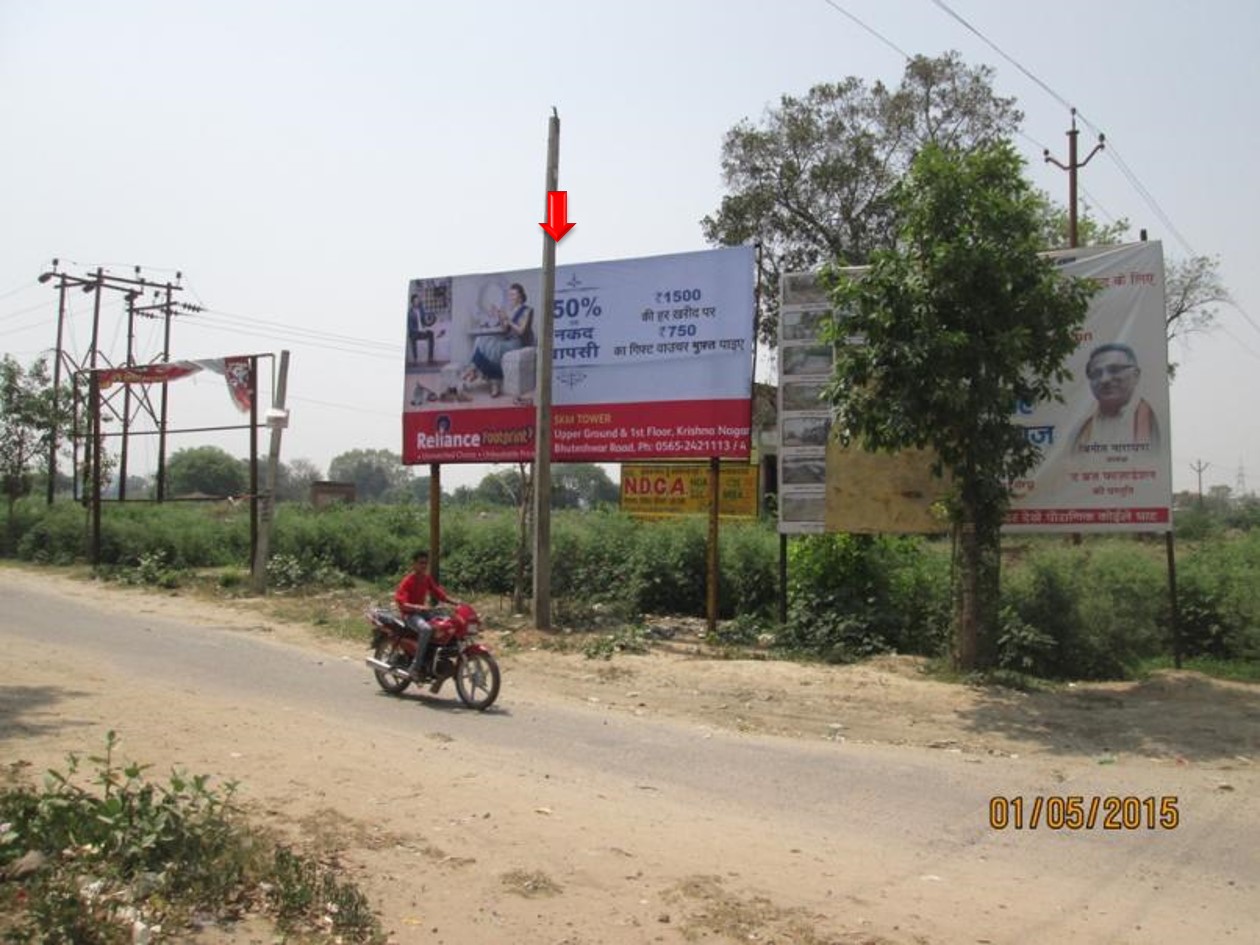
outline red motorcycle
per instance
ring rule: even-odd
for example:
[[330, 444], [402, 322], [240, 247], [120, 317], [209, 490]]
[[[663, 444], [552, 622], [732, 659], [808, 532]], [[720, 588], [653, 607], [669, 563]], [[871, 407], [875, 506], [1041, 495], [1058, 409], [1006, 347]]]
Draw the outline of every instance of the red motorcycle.
[[433, 610], [427, 618], [434, 632], [418, 678], [409, 673], [417, 648], [416, 633], [391, 611], [383, 608], [370, 609], [366, 615], [373, 628], [371, 644], [374, 656], [366, 660], [381, 688], [390, 694], [400, 694], [412, 683], [430, 683], [430, 692], [437, 694], [447, 679], [453, 678], [458, 695], [464, 704], [475, 710], [485, 710], [497, 699], [502, 676], [497, 662], [487, 647], [474, 639], [481, 629], [480, 617], [469, 604], [460, 604], [453, 610]]

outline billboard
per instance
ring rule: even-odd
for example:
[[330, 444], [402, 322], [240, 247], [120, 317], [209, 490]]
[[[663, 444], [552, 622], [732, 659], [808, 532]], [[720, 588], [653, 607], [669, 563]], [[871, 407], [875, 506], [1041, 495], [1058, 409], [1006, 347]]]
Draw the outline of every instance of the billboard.
[[1028, 476], [1012, 484], [1013, 499], [1005, 530], [1019, 532], [1085, 532], [1168, 531], [1171, 527], [1171, 469], [1163, 253], [1158, 241], [1124, 245], [1059, 251], [1049, 255], [1064, 274], [1093, 280], [1098, 286], [1075, 350], [1065, 363], [1073, 378], [1062, 387], [1063, 402], [1020, 403], [1016, 408], [1017, 418], [1030, 440], [1043, 448], [1041, 462]]
[[941, 502], [947, 487], [946, 481], [932, 475], [930, 468], [935, 454], [928, 450], [909, 449], [893, 454], [868, 452], [854, 445], [846, 446], [834, 440], [827, 445], [824, 520], [826, 531], [866, 534], [928, 534], [948, 532], [948, 517]]
[[[1171, 469], [1162, 246], [1156, 242], [1057, 251], [1046, 254], [1064, 275], [1093, 280], [1098, 287], [1073, 351], [1064, 364], [1071, 377], [1061, 388], [1062, 401], [1015, 404], [1015, 420], [1041, 450], [1040, 463], [1026, 476], [1011, 484], [1012, 500], [1005, 530], [1013, 532], [1103, 532], [1164, 531], [1171, 527]], [[780, 333], [780, 532], [807, 533], [837, 530], [937, 531], [922, 517], [944, 486], [930, 481], [925, 465], [917, 477], [907, 471], [905, 456], [865, 455], [859, 463], [852, 452], [827, 448], [832, 414], [820, 395], [831, 374], [831, 350], [818, 340], [821, 323], [832, 317], [830, 305], [812, 273], [795, 273], [784, 278]]]
[[[708, 463], [679, 463], [675, 464], [623, 464], [621, 468], [621, 510], [637, 518], [654, 518], [678, 515], [706, 515], [710, 509], [710, 469]], [[758, 513], [758, 466], [731, 463], [721, 465], [719, 473], [719, 517], [756, 519]]]
[[[556, 267], [552, 362], [552, 460], [563, 462], [612, 462], [672, 458], [748, 458], [750, 447], [754, 290], [752, 247], [735, 248]], [[405, 463], [443, 463], [525, 461], [533, 458], [539, 317], [534, 307], [541, 298], [541, 270], [530, 270], [412, 279], [408, 291], [402, 454]]]

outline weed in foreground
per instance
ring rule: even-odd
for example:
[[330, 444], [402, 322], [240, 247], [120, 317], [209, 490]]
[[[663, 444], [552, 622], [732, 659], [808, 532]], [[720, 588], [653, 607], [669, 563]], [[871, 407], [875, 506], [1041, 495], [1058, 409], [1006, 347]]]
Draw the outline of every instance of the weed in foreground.
[[310, 861], [272, 843], [246, 823], [233, 801], [235, 784], [212, 788], [208, 776], [173, 772], [164, 783], [145, 779], [146, 766], [116, 762], [117, 735], [110, 731], [104, 754], [87, 758], [93, 767], [80, 774], [80, 757], [70, 754], [64, 771], [49, 770], [40, 791], [15, 779], [0, 792], [0, 874], [12, 880], [0, 887], [0, 929], [6, 942], [88, 945], [112, 945], [144, 938], [154, 943], [177, 935], [194, 918], [234, 919], [250, 911], [269, 913], [281, 929], [329, 934], [346, 943], [379, 943], [385, 939], [361, 892]]

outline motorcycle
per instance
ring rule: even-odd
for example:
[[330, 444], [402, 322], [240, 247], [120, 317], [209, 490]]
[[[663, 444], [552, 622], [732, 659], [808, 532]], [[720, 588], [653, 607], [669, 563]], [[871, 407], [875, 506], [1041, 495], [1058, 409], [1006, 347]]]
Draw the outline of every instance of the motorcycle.
[[437, 694], [447, 679], [453, 678], [457, 693], [462, 702], [470, 708], [481, 711], [493, 704], [498, 695], [501, 682], [500, 668], [488, 648], [474, 639], [481, 630], [481, 620], [471, 605], [461, 604], [452, 610], [433, 610], [427, 619], [433, 631], [429, 647], [417, 678], [409, 672], [417, 647], [416, 633], [397, 615], [385, 608], [372, 608], [365, 614], [372, 627], [371, 649], [374, 655], [366, 660], [381, 688], [392, 695], [401, 694], [412, 683], [430, 683], [430, 692]]

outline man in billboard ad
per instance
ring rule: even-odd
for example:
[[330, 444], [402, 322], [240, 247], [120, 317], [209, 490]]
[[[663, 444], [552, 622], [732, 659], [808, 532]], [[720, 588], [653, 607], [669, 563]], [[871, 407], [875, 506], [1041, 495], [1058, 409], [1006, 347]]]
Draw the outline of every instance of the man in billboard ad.
[[[750, 246], [691, 253], [557, 267], [552, 331], [552, 458], [557, 461], [596, 462], [702, 457], [747, 458], [750, 449], [753, 340], [753, 255]], [[539, 270], [412, 280], [411, 286], [446, 286], [447, 309], [439, 310], [421, 295], [438, 331], [435, 358], [408, 359], [403, 413], [403, 458], [406, 463], [526, 461], [533, 458], [539, 317], [532, 304], [542, 296]], [[446, 417], [446, 429], [438, 430], [437, 416]]]
[[1072, 379], [1062, 389], [1063, 403], [1017, 404], [1016, 417], [1030, 440], [1042, 448], [1042, 461], [1028, 476], [1012, 484], [1013, 499], [1007, 525], [1008, 531], [1165, 531], [1171, 526], [1171, 473], [1168, 424], [1167, 344], [1164, 329], [1163, 259], [1160, 244], [1154, 242], [1056, 252], [1063, 274], [1094, 280], [1098, 287], [1079, 337], [1078, 348], [1066, 363]]

